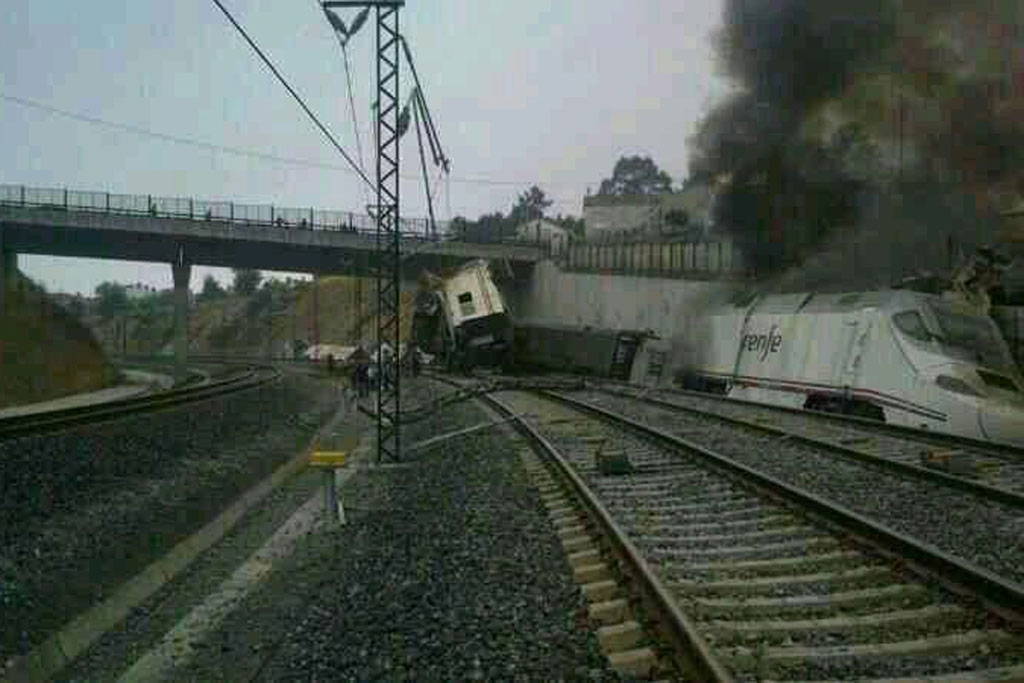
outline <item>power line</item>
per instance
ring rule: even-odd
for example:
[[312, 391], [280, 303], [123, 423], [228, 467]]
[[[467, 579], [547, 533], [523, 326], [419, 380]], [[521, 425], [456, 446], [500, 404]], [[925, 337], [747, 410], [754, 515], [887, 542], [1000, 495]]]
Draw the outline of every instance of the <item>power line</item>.
[[[347, 92], [357, 151], [359, 162], [359, 167], [365, 171], [364, 156], [361, 141], [361, 137], [354, 98], [354, 91], [352, 80], [346, 40], [335, 29], [334, 33], [342, 51], [347, 87]], [[318, 12], [328, 12], [321, 4], [321, 0], [313, 0]], [[371, 204], [371, 198], [365, 186], [363, 189], [364, 199], [367, 205]]]
[[[301, 167], [325, 169], [354, 173], [353, 169], [347, 166], [299, 158], [282, 156], [250, 149], [216, 144], [190, 138], [164, 133], [139, 126], [104, 119], [56, 107], [36, 101], [0, 92], [0, 99], [24, 106], [85, 123], [122, 131], [206, 150]], [[500, 180], [451, 176], [449, 181], [461, 184], [522, 187], [534, 184], [552, 186], [561, 184], [532, 180]], [[422, 177], [417, 175], [401, 174], [402, 179], [421, 181]]]
[[350, 168], [333, 164], [280, 156], [259, 151], [216, 144], [168, 134], [129, 124], [115, 122], [65, 110], [38, 102], [6, 94], [0, 93], [0, 98], [26, 107], [33, 108], [75, 120], [175, 143], [233, 155], [248, 157], [285, 164], [351, 172]]
[[334, 137], [314, 114], [253, 40], [239, 24], [219, 0], [212, 0], [253, 49], [265, 64], [298, 103], [315, 124], [324, 134], [361, 178], [371, 187], [377, 187], [353, 160]]

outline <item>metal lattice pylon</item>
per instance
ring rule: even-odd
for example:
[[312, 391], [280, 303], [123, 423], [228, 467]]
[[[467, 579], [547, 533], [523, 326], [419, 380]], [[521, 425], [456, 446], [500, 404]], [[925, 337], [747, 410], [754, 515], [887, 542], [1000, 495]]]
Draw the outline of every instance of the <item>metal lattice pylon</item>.
[[[399, 349], [400, 263], [399, 196], [399, 56], [398, 10], [401, 3], [376, 5], [377, 43], [377, 233], [376, 251], [378, 266], [377, 276], [378, 314], [377, 332], [378, 348], [378, 376], [381, 380], [377, 404], [378, 428], [378, 460], [398, 460], [400, 453], [400, 375], [398, 363]], [[386, 357], [382, 350], [384, 344], [389, 345], [394, 355]]]
[[[376, 194], [377, 334], [377, 365], [379, 388], [377, 403], [377, 461], [398, 460], [400, 453], [400, 424], [399, 321], [400, 291], [399, 130], [399, 8], [404, 6], [404, 0], [332, 0], [321, 4], [326, 9], [341, 7], [373, 8], [376, 13], [377, 84], [376, 109], [376, 159], [377, 165]], [[391, 348], [391, 354], [382, 353], [385, 345]]]

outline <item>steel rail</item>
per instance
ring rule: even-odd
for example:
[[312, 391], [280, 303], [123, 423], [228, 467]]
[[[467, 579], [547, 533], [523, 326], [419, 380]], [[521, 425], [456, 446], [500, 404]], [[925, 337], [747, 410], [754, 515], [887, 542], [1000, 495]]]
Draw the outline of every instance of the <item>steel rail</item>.
[[857, 540], [882, 553], [921, 568], [927, 574], [957, 593], [978, 595], [988, 608], [1020, 623], [1024, 610], [1024, 585], [1009, 581], [974, 564], [945, 552], [933, 545], [920, 541], [840, 505], [796, 487], [685, 439], [584, 401], [548, 391], [542, 391], [541, 395], [630, 430], [648, 438], [700, 456], [779, 499], [789, 502], [854, 535]]
[[639, 594], [645, 608], [646, 622], [657, 630], [672, 647], [674, 663], [697, 680], [721, 683], [733, 680], [726, 668], [714, 655], [692, 621], [681, 611], [670, 593], [605, 507], [552, 444], [530, 425], [497, 398], [480, 391], [477, 397], [507, 419], [524, 438], [535, 446], [535, 450], [554, 465], [559, 476], [569, 487], [599, 531], [606, 544]]
[[278, 379], [281, 375], [279, 370], [266, 368], [258, 369], [252, 368], [242, 375], [195, 386], [186, 386], [160, 393], [50, 411], [13, 416], [0, 420], [0, 441], [20, 437], [37, 435], [89, 424], [106, 422], [137, 414], [152, 412], [200, 401], [256, 387]]
[[[899, 425], [864, 417], [819, 411], [760, 402], [746, 399], [672, 387], [656, 389], [669, 394], [690, 397], [729, 404], [743, 405], [804, 416], [821, 421], [836, 423], [912, 439], [935, 446], [973, 448], [989, 450], [998, 449], [1001, 454], [1019, 457], [1024, 461], [1024, 446], [988, 441], [976, 438]], [[604, 389], [611, 384], [623, 388], [623, 394], [629, 394], [624, 388], [643, 389], [623, 382], [603, 380], [601, 385], [590, 383], [588, 388]]]
[[[630, 399], [667, 410], [685, 412], [760, 431], [764, 433], [780, 436], [847, 457], [909, 475], [957, 488], [982, 497], [1016, 507], [1024, 508], [1024, 494], [936, 470], [851, 448], [842, 444], [734, 416], [706, 411], [692, 406], [685, 406], [660, 398], [636, 395], [626, 391], [604, 387], [590, 387], [595, 390], [612, 395]], [[858, 419], [857, 428], [866, 431], [888, 431], [876, 429], [884, 424], [870, 420]], [[743, 405], [772, 410], [779, 407], [746, 401]], [[793, 412], [816, 419], [822, 416], [810, 411], [787, 409]], [[983, 448], [986, 442], [971, 439], [973, 448]], [[917, 434], [909, 435], [905, 433], [899, 435], [904, 438], [917, 438]], [[935, 445], [925, 440], [920, 445]], [[989, 443], [986, 450], [993, 450]], [[698, 392], [697, 397], [706, 397]]]

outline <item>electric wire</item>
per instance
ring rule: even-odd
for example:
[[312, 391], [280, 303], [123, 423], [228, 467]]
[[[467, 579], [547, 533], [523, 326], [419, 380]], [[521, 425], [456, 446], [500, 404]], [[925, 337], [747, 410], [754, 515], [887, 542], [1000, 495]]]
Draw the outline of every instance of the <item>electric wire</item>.
[[[360, 169], [365, 172], [365, 158], [361, 142], [361, 136], [354, 99], [354, 89], [351, 75], [350, 62], [347, 50], [347, 41], [343, 39], [338, 30], [333, 30], [342, 51], [344, 64], [348, 99], [359, 164]], [[368, 188], [363, 186], [363, 194], [365, 202], [368, 206], [371, 202]], [[319, 0], [313, 0], [318, 12], [325, 11]]]
[[372, 187], [376, 185], [371, 181], [314, 113], [310, 109], [240, 24], [235, 19], [219, 0], [212, 0], [218, 7], [271, 71], [288, 91], [315, 124], [363, 180]]
[[[350, 70], [350, 65], [347, 48], [340, 36], [337, 36], [342, 49], [345, 68], [348, 98], [349, 102], [352, 121], [360, 167], [365, 171], [364, 156], [361, 141], [361, 137], [355, 105], [353, 93], [353, 88]], [[370, 202], [369, 190], [364, 186], [363, 191], [365, 201], [368, 205]]]
[[[333, 170], [354, 173], [353, 168], [331, 163], [274, 154], [251, 149], [217, 144], [191, 138], [164, 133], [136, 125], [113, 121], [64, 109], [36, 101], [0, 92], [0, 99], [29, 108], [35, 109], [81, 122], [173, 143], [226, 154], [299, 167]], [[449, 181], [459, 184], [466, 184], [521, 187], [533, 184], [552, 186], [568, 186], [563, 184], [532, 180], [502, 180], [448, 176]], [[422, 181], [422, 177], [418, 175], [402, 174], [401, 179]], [[556, 198], [555, 202], [564, 202]]]

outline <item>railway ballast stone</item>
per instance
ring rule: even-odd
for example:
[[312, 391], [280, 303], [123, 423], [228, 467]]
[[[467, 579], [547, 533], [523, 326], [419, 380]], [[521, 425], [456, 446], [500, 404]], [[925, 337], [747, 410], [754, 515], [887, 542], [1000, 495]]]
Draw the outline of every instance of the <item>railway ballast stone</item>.
[[[362, 468], [343, 490], [348, 524], [319, 531], [301, 544], [296, 554], [272, 578], [262, 598], [234, 614], [209, 641], [214, 650], [220, 640], [238, 642], [238, 632], [247, 632], [246, 656], [256, 659], [270, 658], [260, 667], [263, 680], [624, 680], [611, 671], [588, 624], [587, 607], [554, 530], [508, 436], [494, 428], [468, 434], [415, 452], [400, 467]], [[488, 420], [481, 410], [466, 403], [450, 406], [403, 432], [406, 445]], [[215, 677], [222, 672], [194, 669], [186, 677]], [[313, 588], [296, 602], [297, 585]]]

